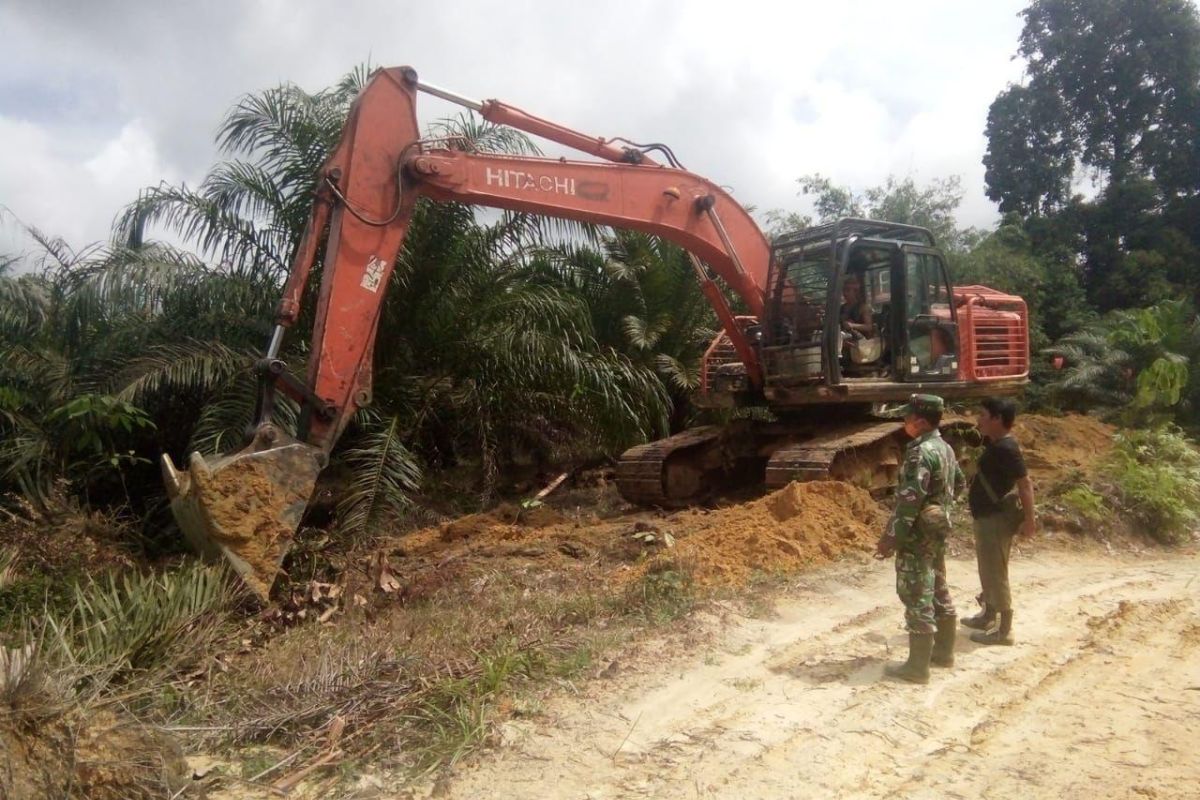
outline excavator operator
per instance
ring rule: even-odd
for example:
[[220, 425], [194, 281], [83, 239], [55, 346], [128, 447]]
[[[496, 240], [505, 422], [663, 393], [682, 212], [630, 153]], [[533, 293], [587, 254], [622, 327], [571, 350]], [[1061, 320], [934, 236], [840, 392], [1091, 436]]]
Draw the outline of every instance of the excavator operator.
[[842, 295], [843, 301], [840, 308], [840, 320], [841, 328], [844, 332], [870, 338], [874, 334], [873, 313], [870, 303], [866, 301], [863, 289], [863, 281], [861, 272], [851, 272], [844, 278], [842, 289]]
[[878, 337], [874, 320], [873, 310], [865, 295], [863, 272], [854, 270], [845, 276], [842, 287], [842, 302], [839, 313], [839, 321], [842, 334], [842, 365], [872, 364], [880, 358], [882, 351], [882, 343]]

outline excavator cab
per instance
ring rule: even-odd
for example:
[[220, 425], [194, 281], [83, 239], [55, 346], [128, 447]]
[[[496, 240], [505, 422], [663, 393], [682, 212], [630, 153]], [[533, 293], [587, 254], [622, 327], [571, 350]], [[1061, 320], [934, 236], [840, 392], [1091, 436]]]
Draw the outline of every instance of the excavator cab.
[[[775, 239], [768, 276], [766, 305], [759, 340], [765, 399], [776, 405], [826, 403], [869, 394], [871, 402], [903, 399], [919, 386], [938, 392], [938, 384], [956, 384], [970, 379], [962, 369], [959, 303], [944, 258], [928, 229], [874, 220], [845, 219]], [[1008, 374], [1018, 377], [1023, 366], [1014, 361], [1018, 369]], [[848, 332], [847, 319], [858, 323]]]

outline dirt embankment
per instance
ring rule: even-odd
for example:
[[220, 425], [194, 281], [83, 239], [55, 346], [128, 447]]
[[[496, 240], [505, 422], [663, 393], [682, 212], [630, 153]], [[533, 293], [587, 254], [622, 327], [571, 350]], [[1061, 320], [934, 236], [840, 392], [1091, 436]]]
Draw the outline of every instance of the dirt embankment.
[[93, 800], [124, 800], [181, 795], [189, 775], [181, 751], [168, 737], [111, 708], [85, 709], [62, 702], [62, 696], [38, 685], [16, 687], [3, 685], [6, 676], [0, 673], [0, 798], [89, 798]]
[[[400, 537], [383, 546], [392, 553], [391, 567], [410, 574], [400, 580], [419, 581], [418, 574], [433, 569], [448, 570], [483, 559], [520, 558], [568, 569], [573, 562], [598, 562], [618, 580], [641, 576], [647, 565], [661, 559], [675, 559], [692, 573], [696, 581], [705, 585], [739, 585], [755, 574], [790, 572], [834, 559], [849, 551], [870, 551], [886, 519], [889, 504], [877, 502], [861, 489], [834, 480], [793, 484], [753, 501], [712, 509], [692, 509], [669, 514], [633, 510], [616, 517], [601, 518], [586, 509], [542, 506], [526, 510], [509, 504]], [[1032, 414], [1020, 416], [1015, 430], [1036, 483], [1049, 486], [1075, 472], [1089, 472], [1112, 445], [1115, 429], [1088, 416], [1052, 417]]]
[[1054, 417], [1035, 414], [1019, 415], [1013, 433], [1021, 445], [1027, 465], [1035, 480], [1053, 483], [1073, 471], [1089, 474], [1112, 447], [1116, 428], [1092, 417], [1077, 415]]

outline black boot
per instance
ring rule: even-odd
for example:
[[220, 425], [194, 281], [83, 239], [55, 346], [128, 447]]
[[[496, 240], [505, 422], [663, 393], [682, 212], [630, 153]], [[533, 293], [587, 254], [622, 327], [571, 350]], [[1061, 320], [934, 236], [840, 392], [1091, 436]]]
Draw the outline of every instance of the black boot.
[[1015, 643], [1011, 632], [1012, 622], [1012, 611], [1002, 611], [1000, 615], [1000, 626], [994, 631], [971, 633], [971, 640], [979, 644], [1011, 646]]
[[985, 631], [989, 629], [994, 625], [996, 617], [996, 612], [991, 606], [984, 604], [983, 608], [979, 614], [975, 616], [962, 619], [961, 622], [964, 626], [974, 630]]
[[956, 618], [952, 616], [937, 619], [937, 630], [934, 636], [933, 648], [930, 662], [932, 666], [943, 667], [953, 667], [955, 662], [954, 652], [956, 633]]
[[903, 664], [895, 665], [891, 664], [885, 665], [884, 672], [886, 678], [921, 684], [928, 684], [930, 675], [929, 668], [934, 638], [934, 634], [909, 633], [909, 652], [907, 661]]

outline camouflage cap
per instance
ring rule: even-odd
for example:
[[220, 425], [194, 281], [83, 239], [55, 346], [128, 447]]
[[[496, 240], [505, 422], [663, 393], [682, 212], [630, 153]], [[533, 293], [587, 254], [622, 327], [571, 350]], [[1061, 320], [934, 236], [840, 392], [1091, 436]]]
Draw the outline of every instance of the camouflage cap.
[[943, 414], [945, 407], [945, 402], [940, 396], [928, 394], [912, 394], [907, 403], [889, 409], [878, 415], [890, 418], [902, 418], [911, 414], [922, 415]]
[[919, 415], [943, 414], [945, 407], [945, 402], [940, 396], [929, 394], [912, 394], [907, 404], [899, 408], [899, 413], [904, 416], [912, 414]]

